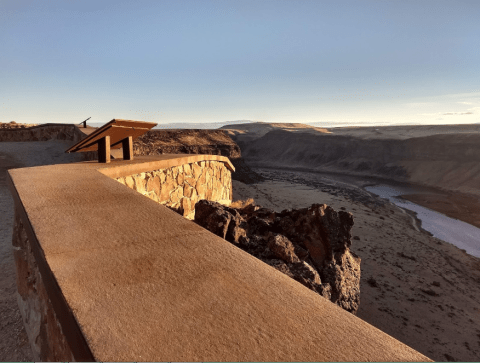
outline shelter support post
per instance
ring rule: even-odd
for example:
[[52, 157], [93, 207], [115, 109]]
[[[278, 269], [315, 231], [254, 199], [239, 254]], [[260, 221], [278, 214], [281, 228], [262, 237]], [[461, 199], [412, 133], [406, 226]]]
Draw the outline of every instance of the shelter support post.
[[132, 136], [128, 136], [128, 137], [122, 140], [123, 158], [125, 160], [133, 160], [133, 138]]
[[110, 163], [111, 159], [110, 146], [110, 136], [107, 135], [99, 140], [98, 143], [98, 159], [100, 163]]

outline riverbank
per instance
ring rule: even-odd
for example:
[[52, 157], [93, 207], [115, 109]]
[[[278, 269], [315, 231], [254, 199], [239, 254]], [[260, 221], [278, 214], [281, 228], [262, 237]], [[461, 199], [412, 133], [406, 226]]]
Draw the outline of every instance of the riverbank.
[[480, 197], [476, 195], [461, 193], [440, 193], [438, 194], [412, 194], [402, 195], [401, 198], [443, 214], [451, 218], [454, 218], [470, 224], [480, 229]]
[[280, 170], [254, 169], [269, 180], [258, 184], [248, 185], [233, 181], [234, 199], [254, 198], [258, 204], [278, 211], [289, 208], [300, 208], [316, 203], [325, 203], [337, 210], [345, 210], [353, 213], [355, 222], [352, 232], [352, 251], [361, 257], [361, 290], [360, 307], [357, 316], [436, 361], [475, 361], [480, 355], [480, 309], [478, 305], [480, 298], [480, 259], [471, 256], [451, 244], [441, 241], [418, 228], [411, 214], [389, 202], [376, 197], [362, 189], [363, 182], [357, 183], [352, 179], [330, 175], [320, 180], [303, 173]]
[[415, 215], [415, 218], [421, 221], [421, 228], [427, 231], [433, 236], [444, 241], [452, 244], [471, 255], [480, 258], [480, 229], [468, 223], [445, 215], [433, 210], [411, 202], [403, 198], [398, 197], [406, 194], [413, 195], [419, 191], [412, 187], [399, 187], [386, 183], [383, 183], [373, 186], [364, 187], [367, 191], [388, 200], [411, 214]]

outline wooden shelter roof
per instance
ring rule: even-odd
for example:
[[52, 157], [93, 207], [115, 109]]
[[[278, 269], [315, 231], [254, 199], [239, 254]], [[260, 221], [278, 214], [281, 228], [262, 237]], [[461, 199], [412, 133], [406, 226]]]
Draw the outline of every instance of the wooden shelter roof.
[[67, 153], [74, 152], [79, 152], [98, 151], [98, 142], [105, 137], [110, 135], [110, 147], [113, 149], [118, 149], [122, 147], [122, 141], [130, 136], [135, 139], [151, 129], [157, 125], [157, 123], [138, 121], [117, 119], [113, 119], [90, 134], [85, 138], [66, 150]]

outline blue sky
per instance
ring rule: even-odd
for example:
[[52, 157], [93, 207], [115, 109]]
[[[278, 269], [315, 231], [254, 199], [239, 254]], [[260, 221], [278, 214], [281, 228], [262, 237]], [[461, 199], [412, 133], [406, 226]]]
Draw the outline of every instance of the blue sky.
[[90, 116], [92, 122], [106, 122], [113, 118], [135, 119], [161, 123], [182, 122], [216, 122], [238, 120], [252, 120], [272, 122], [323, 122], [333, 125], [443, 124], [480, 122], [480, 3], [476, 0], [331, 1], [284, 0], [266, 1], [140, 1], [44, 1], [0, 0], [0, 122], [12, 121], [37, 123], [54, 122], [78, 123]]

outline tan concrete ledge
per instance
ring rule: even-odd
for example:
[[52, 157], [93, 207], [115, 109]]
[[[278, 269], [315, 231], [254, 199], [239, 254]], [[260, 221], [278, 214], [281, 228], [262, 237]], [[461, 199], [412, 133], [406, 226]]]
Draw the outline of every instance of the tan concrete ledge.
[[222, 239], [156, 202], [117, 182], [112, 177], [144, 172], [146, 167], [156, 169], [161, 165], [170, 166], [195, 160], [224, 160], [218, 156], [192, 155], [176, 157], [165, 155], [154, 161], [138, 158], [130, 162], [114, 161], [108, 166], [93, 162], [46, 166], [9, 170], [9, 183], [19, 214], [22, 219], [50, 299], [75, 360], [120, 361], [393, 361], [429, 360], [426, 357], [328, 301], [299, 283]]
[[168, 168], [201, 161], [217, 161], [224, 162], [227, 167], [234, 173], [235, 169], [233, 165], [227, 157], [218, 155], [210, 155], [188, 154], [181, 155], [175, 154], [162, 154], [164, 155], [144, 156], [135, 156], [134, 160], [120, 160], [107, 164], [100, 164], [98, 170], [102, 173], [112, 178], [117, 178], [149, 171]]

